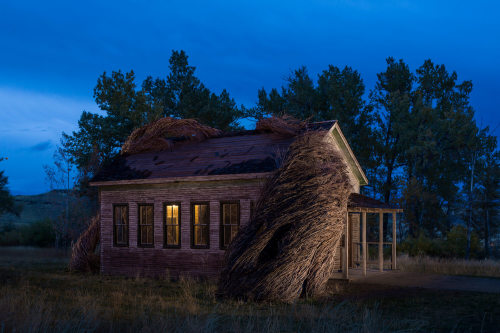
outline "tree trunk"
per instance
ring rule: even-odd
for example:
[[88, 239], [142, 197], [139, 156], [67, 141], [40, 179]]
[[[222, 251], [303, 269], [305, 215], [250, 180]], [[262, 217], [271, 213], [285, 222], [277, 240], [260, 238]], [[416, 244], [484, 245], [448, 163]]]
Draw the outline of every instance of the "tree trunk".
[[471, 172], [470, 182], [469, 195], [469, 216], [467, 222], [467, 228], [466, 233], [467, 231], [466, 252], [466, 259], [470, 259], [471, 234], [472, 219], [473, 201], [473, 195], [474, 177], [475, 157], [475, 153], [472, 159]]

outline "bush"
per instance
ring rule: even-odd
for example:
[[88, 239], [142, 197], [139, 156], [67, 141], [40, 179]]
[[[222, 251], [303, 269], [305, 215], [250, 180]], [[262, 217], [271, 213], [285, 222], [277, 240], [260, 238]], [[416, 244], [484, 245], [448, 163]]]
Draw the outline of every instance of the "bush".
[[410, 256], [425, 256], [423, 255], [432, 256], [436, 256], [440, 257], [445, 255], [444, 251], [444, 241], [441, 239], [432, 239], [428, 237], [422, 233], [416, 238], [408, 237], [399, 247], [400, 251], [409, 255]]
[[2, 231], [0, 231], [0, 246], [18, 246], [20, 245], [25, 246], [48, 247], [53, 246], [55, 242], [55, 235], [52, 223], [49, 219], [45, 219], [26, 226], [16, 227], [8, 226], [10, 227], [4, 227]]
[[[464, 258], [466, 253], [467, 236], [467, 232], [465, 226], [455, 226], [447, 233], [446, 245], [446, 249], [453, 257], [460, 258]], [[478, 258], [481, 256], [481, 247], [478, 235], [474, 231], [471, 235], [471, 239], [470, 252], [471, 257]]]
[[[463, 226], [458, 225], [453, 227], [447, 234], [445, 239], [437, 238], [431, 239], [422, 233], [416, 238], [409, 237], [399, 245], [399, 250], [411, 256], [425, 256], [451, 258], [465, 258], [466, 252], [467, 235], [466, 228]], [[480, 258], [482, 254], [479, 238], [474, 231], [471, 235], [471, 243], [470, 254], [471, 258]]]

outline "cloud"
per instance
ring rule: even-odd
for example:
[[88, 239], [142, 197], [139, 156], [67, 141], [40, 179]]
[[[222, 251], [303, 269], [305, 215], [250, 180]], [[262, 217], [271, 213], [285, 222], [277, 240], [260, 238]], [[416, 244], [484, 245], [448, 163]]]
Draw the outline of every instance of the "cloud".
[[0, 155], [9, 157], [8, 161], [2, 162], [1, 168], [8, 177], [10, 190], [16, 194], [35, 194], [49, 190], [44, 180], [45, 176], [43, 169], [43, 165], [52, 163], [53, 150], [55, 143], [59, 142], [63, 131], [69, 133], [77, 128], [77, 123], [83, 109], [92, 112], [96, 112], [97, 108], [91, 99], [79, 99], [57, 94], [49, 94], [37, 91], [33, 91], [0, 85]]
[[47, 150], [51, 148], [52, 144], [53, 143], [49, 140], [45, 141], [44, 141], [30, 147], [29, 150], [35, 152], [39, 152]]

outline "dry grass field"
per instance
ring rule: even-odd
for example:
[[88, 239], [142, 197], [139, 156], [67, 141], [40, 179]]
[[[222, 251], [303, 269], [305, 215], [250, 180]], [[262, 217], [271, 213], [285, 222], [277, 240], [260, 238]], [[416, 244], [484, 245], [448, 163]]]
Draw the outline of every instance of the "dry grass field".
[[475, 276], [500, 278], [500, 261], [490, 260], [473, 260], [440, 258], [418, 257], [400, 256], [398, 259], [398, 269], [402, 271], [454, 275]]
[[0, 248], [0, 332], [159, 332], [364, 332], [412, 332], [416, 331], [469, 332], [497, 332], [500, 325], [500, 295], [494, 294], [465, 292], [435, 291], [367, 285], [359, 286], [343, 286], [331, 283], [331, 294], [321, 299], [305, 299], [293, 304], [273, 303], [259, 304], [215, 299], [215, 282], [208, 281], [131, 278], [76, 274], [69, 273], [66, 269], [68, 254], [49, 249], [11, 248]]

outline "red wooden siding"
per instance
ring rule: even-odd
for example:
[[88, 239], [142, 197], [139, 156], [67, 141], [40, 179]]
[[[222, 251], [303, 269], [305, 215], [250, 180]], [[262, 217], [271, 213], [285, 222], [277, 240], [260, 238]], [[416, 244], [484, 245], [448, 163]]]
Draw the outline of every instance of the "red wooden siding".
[[[244, 226], [249, 222], [251, 201], [257, 201], [263, 181], [254, 180], [234, 183], [227, 182], [181, 183], [150, 186], [102, 187], [100, 196], [101, 200], [101, 273], [106, 274], [136, 276], [179, 276], [183, 275], [196, 276], [217, 277], [223, 264], [224, 250], [220, 250], [220, 202], [239, 201], [240, 207], [240, 225]], [[210, 208], [210, 247], [206, 249], [191, 249], [191, 202], [209, 202]], [[180, 203], [181, 248], [164, 248], [164, 205], [167, 201]], [[142, 248], [137, 246], [138, 218], [137, 210], [139, 204], [154, 204], [154, 248]], [[129, 247], [113, 247], [113, 204], [128, 204], [129, 210]], [[340, 249], [337, 253], [337, 262], [340, 262]]]
[[[186, 275], [205, 276], [217, 276], [219, 272], [223, 261], [224, 251], [220, 249], [219, 231], [220, 223], [220, 201], [240, 201], [240, 225], [246, 225], [250, 218], [250, 201], [257, 199], [261, 185], [260, 181], [252, 181], [247, 183], [233, 184], [228, 183], [217, 186], [213, 184], [191, 184], [170, 186], [139, 188], [130, 187], [115, 189], [101, 188], [101, 272], [105, 274], [120, 274], [132, 276], [140, 275], [155, 276], [165, 276], [167, 273], [172, 276]], [[210, 249], [192, 249], [190, 236], [191, 202], [207, 201], [210, 205]], [[181, 202], [181, 245], [180, 249], [164, 248], [163, 206], [164, 202]], [[138, 218], [137, 210], [139, 204], [154, 203], [154, 248], [142, 248], [137, 246]], [[128, 247], [113, 247], [113, 204], [129, 204], [129, 237], [130, 241]]]

